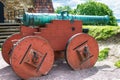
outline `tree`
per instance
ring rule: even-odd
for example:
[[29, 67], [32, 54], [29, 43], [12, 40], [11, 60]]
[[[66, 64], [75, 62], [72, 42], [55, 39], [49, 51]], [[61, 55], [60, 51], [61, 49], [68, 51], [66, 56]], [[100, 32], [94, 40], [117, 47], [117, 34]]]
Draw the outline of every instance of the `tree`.
[[83, 15], [97, 15], [101, 16], [108, 15], [110, 19], [109, 23], [107, 24], [116, 26], [117, 24], [116, 18], [114, 17], [113, 12], [108, 6], [104, 4], [99, 2], [95, 2], [94, 0], [89, 0], [85, 3], [77, 5], [77, 7], [74, 12], [76, 13], [74, 14]]
[[55, 10], [56, 13], [59, 13], [63, 11], [67, 11], [71, 14], [74, 14], [74, 10], [69, 6], [65, 6], [63, 7], [57, 7]]

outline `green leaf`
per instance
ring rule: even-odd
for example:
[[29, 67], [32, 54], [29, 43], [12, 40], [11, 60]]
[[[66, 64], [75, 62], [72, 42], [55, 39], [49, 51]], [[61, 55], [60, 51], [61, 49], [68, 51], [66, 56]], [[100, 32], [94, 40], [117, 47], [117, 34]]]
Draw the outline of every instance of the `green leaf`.
[[120, 60], [117, 61], [117, 63], [116, 61], [114, 65], [118, 68], [120, 68]]
[[110, 48], [105, 48], [99, 52], [98, 61], [101, 61], [107, 58], [108, 56], [108, 55]]

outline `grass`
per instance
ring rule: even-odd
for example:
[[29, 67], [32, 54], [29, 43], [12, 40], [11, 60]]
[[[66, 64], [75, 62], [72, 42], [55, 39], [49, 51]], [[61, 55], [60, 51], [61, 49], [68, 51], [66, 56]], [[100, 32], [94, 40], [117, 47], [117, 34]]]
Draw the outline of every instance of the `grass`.
[[110, 48], [105, 48], [99, 52], [98, 61], [102, 61], [108, 57], [108, 55]]
[[83, 25], [83, 28], [88, 28], [89, 29], [89, 33], [88, 34], [92, 36], [97, 40], [104, 40], [113, 36], [119, 33], [120, 33], [120, 27], [118, 26], [87, 26]]
[[118, 68], [120, 68], [120, 60], [117, 61], [117, 63], [116, 61], [114, 65]]

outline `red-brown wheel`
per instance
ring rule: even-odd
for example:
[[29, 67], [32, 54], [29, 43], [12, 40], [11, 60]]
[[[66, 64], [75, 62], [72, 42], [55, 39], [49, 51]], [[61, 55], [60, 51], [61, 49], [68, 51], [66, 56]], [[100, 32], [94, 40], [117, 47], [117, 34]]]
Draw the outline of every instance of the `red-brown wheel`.
[[77, 34], [76, 34], [69, 39], [71, 40], [69, 40], [67, 45], [65, 57], [67, 61], [67, 62], [72, 69], [75, 70], [83, 69], [93, 67], [97, 60], [99, 51], [98, 45], [96, 41], [93, 37], [88, 35], [89, 34], [79, 33]]
[[37, 77], [42, 75], [46, 75], [50, 70], [51, 69], [54, 62], [54, 54], [53, 50], [49, 44], [44, 38], [36, 36], [30, 36], [26, 37], [22, 39], [18, 42], [15, 44], [17, 44], [14, 48], [12, 52], [12, 54], [10, 58], [11, 62], [10, 60], [10, 63], [13, 69], [16, 73], [19, 76], [23, 79], [28, 79], [33, 77]]
[[19, 33], [15, 34], [14, 34], [8, 38], [6, 40], [3, 44], [2, 47], [2, 55], [5, 61], [9, 64], [10, 64], [9, 58], [10, 56], [10, 54], [12, 50], [14, 42], [16, 42], [17, 39], [18, 41], [21, 37], [21, 34]]

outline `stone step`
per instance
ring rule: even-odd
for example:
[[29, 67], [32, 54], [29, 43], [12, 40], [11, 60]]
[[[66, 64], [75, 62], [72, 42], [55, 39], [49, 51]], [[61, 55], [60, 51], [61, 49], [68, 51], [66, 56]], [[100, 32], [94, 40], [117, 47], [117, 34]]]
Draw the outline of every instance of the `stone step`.
[[0, 26], [20, 26], [22, 24], [18, 23], [0, 23]]
[[2, 32], [1, 34], [0, 32], [0, 36], [5, 35], [10, 35], [16, 33], [14, 32]]
[[0, 33], [5, 32], [19, 32], [19, 29], [0, 29]]
[[0, 36], [0, 39], [5, 39], [9, 37], [10, 36], [6, 35], [4, 36]]
[[0, 43], [2, 43], [7, 39], [0, 39]]
[[20, 32], [20, 24], [11, 23], [13, 24], [9, 23], [0, 23], [0, 47], [6, 39], [13, 34]]
[[19, 26], [0, 26], [0, 29], [10, 29], [15, 28], [19, 28]]

